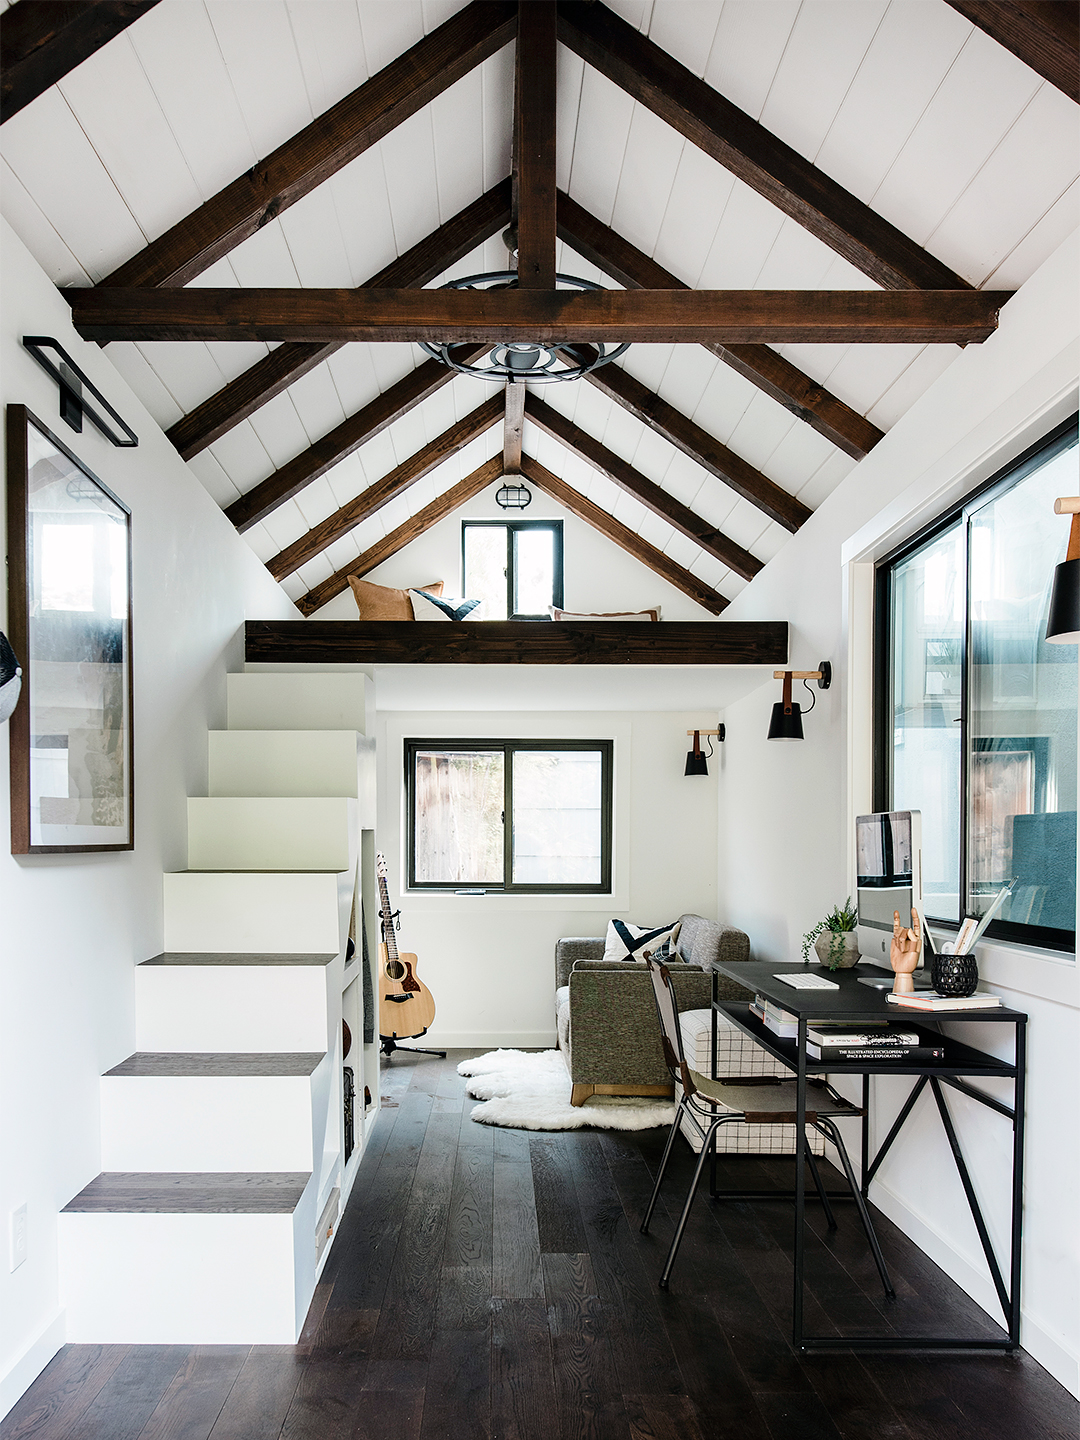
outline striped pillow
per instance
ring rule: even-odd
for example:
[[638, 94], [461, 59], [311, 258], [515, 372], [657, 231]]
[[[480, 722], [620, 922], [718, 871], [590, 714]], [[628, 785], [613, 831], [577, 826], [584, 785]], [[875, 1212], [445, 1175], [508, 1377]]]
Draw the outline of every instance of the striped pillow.
[[412, 605], [414, 621], [446, 621], [453, 622], [480, 618], [475, 613], [483, 602], [477, 599], [465, 599], [437, 596], [425, 591], [410, 589], [408, 593]]
[[666, 952], [674, 948], [680, 926], [678, 921], [657, 927], [639, 926], [614, 919], [609, 922], [605, 939], [604, 961], [642, 962], [646, 954], [652, 955], [662, 951]]

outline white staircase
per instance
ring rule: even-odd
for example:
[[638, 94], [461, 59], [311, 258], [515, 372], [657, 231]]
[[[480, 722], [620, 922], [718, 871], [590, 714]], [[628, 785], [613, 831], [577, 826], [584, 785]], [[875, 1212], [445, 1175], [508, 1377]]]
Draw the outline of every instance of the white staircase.
[[[102, 1172], [60, 1214], [60, 1261], [70, 1343], [293, 1343], [299, 1335], [341, 1208], [351, 1186], [378, 1102], [378, 1045], [362, 1045], [361, 936], [348, 959], [353, 897], [362, 895], [371, 955], [375, 954], [374, 765], [370, 680], [358, 673], [253, 673], [228, 676], [228, 731], [210, 733], [209, 795], [188, 800], [188, 870], [164, 876], [165, 950], [136, 971], [136, 1052], [101, 1078]], [[345, 1164], [342, 1092], [343, 1062], [356, 1074], [355, 1145]], [[343, 1057], [343, 1009], [353, 1038], [349, 1057]]]

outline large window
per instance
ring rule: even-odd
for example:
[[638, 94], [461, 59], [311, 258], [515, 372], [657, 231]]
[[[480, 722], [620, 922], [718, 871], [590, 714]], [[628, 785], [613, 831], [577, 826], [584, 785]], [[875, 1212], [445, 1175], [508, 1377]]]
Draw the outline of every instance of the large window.
[[924, 905], [929, 918], [956, 925], [967, 913], [979, 915], [1004, 884], [1014, 886], [987, 935], [1073, 950], [1076, 897], [1077, 649], [1044, 641], [1054, 565], [1065, 558], [1069, 527], [1053, 511], [1055, 496], [1077, 493], [1077, 435], [1075, 420], [1062, 427], [878, 568], [876, 808], [922, 811]]
[[555, 520], [475, 521], [465, 520], [462, 529], [464, 594], [483, 601], [482, 617], [486, 620], [509, 620], [548, 619], [550, 606], [563, 607], [562, 522]]
[[611, 890], [612, 741], [405, 740], [405, 754], [408, 807], [409, 885], [414, 888], [607, 893]]

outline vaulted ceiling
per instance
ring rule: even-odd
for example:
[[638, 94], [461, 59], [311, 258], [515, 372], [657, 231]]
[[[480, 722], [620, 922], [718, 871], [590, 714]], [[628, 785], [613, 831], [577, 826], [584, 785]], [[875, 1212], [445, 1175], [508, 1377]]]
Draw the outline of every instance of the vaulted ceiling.
[[[62, 5], [20, 0], [4, 14], [3, 213], [70, 300], [79, 331], [100, 341], [199, 478], [307, 614], [513, 468], [716, 615], [954, 359], [958, 346], [992, 334], [998, 308], [1077, 225], [1076, 5], [1000, 0], [623, 0], [575, 3], [449, 0], [160, 0], [151, 4]], [[504, 389], [448, 370], [413, 342], [443, 337], [465, 341], [631, 339], [623, 358], [574, 383]], [[433, 291], [450, 279], [511, 265], [501, 234], [516, 224], [520, 288], [484, 298]], [[600, 282], [615, 294], [570, 297], [551, 288], [555, 269]]]

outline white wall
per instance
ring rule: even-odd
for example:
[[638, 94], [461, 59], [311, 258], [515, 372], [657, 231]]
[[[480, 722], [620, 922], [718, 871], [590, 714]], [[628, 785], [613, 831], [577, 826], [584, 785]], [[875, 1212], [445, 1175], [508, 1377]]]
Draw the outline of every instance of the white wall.
[[[24, 403], [132, 509], [134, 629], [135, 852], [105, 855], [12, 857], [8, 852], [8, 790], [6, 777], [0, 786], [0, 1178], [0, 1416], [6, 1411], [65, 1338], [56, 1264], [56, 1212], [99, 1172], [98, 1076], [134, 1050], [133, 966], [162, 949], [162, 872], [185, 866], [187, 794], [206, 793], [206, 729], [224, 724], [224, 674], [241, 668], [243, 618], [297, 618], [297, 612], [175, 452], [109, 362], [107, 350], [82, 342], [70, 327], [68, 307], [7, 224], [3, 226], [4, 315], [0, 334], [3, 403]], [[51, 334], [73, 355], [141, 438], [137, 449], [115, 449], [89, 424], [77, 436], [58, 419], [56, 386], [20, 345], [22, 334]], [[28, 1259], [12, 1274], [7, 1266], [9, 1213], [25, 1202], [29, 1210]], [[8, 728], [0, 726], [0, 768], [6, 776]]]
[[[554, 1044], [554, 945], [564, 935], [603, 935], [609, 918], [659, 925], [687, 911], [716, 917], [716, 777], [684, 777], [688, 727], [715, 727], [714, 713], [442, 713], [430, 711], [379, 714], [379, 843], [388, 858], [390, 900], [402, 910], [399, 947], [418, 956], [418, 973], [436, 999], [437, 1015], [429, 1043], [445, 1046], [538, 1046]], [[613, 738], [615, 742], [614, 894], [604, 896], [460, 896], [403, 891], [403, 737]]]
[[[725, 710], [728, 734], [720, 786], [719, 865], [721, 911], [748, 931], [759, 958], [794, 960], [801, 934], [853, 889], [852, 816], [871, 805], [871, 621], [873, 562], [1019, 453], [1077, 408], [1078, 243], [1074, 235], [1002, 310], [1000, 331], [983, 345], [968, 347], [725, 613], [732, 620], [788, 618], [792, 623], [791, 663], [810, 670], [821, 658], [833, 661], [835, 683], [806, 720], [803, 744], [770, 744], [766, 739], [770, 709], [781, 689], [773, 680]], [[1080, 990], [1074, 958], [980, 946], [982, 975], [1014, 1006], [1030, 1014], [1023, 1344], [1076, 1394], [1080, 1348], [1080, 1230], [1076, 1223], [1076, 1196], [1080, 1189], [1080, 1131], [1075, 1122], [1080, 1094], [1076, 1057], [1080, 1033]], [[985, 1307], [1000, 1319], [966, 1205], [930, 1099], [921, 1102], [873, 1194], [882, 1207]], [[1008, 1124], [962, 1099], [954, 1108], [1000, 1250], [1007, 1241]], [[907, 1088], [899, 1078], [878, 1083], [877, 1136], [893, 1117]], [[976, 1044], [999, 1044], [1001, 1032], [983, 1024]]]

